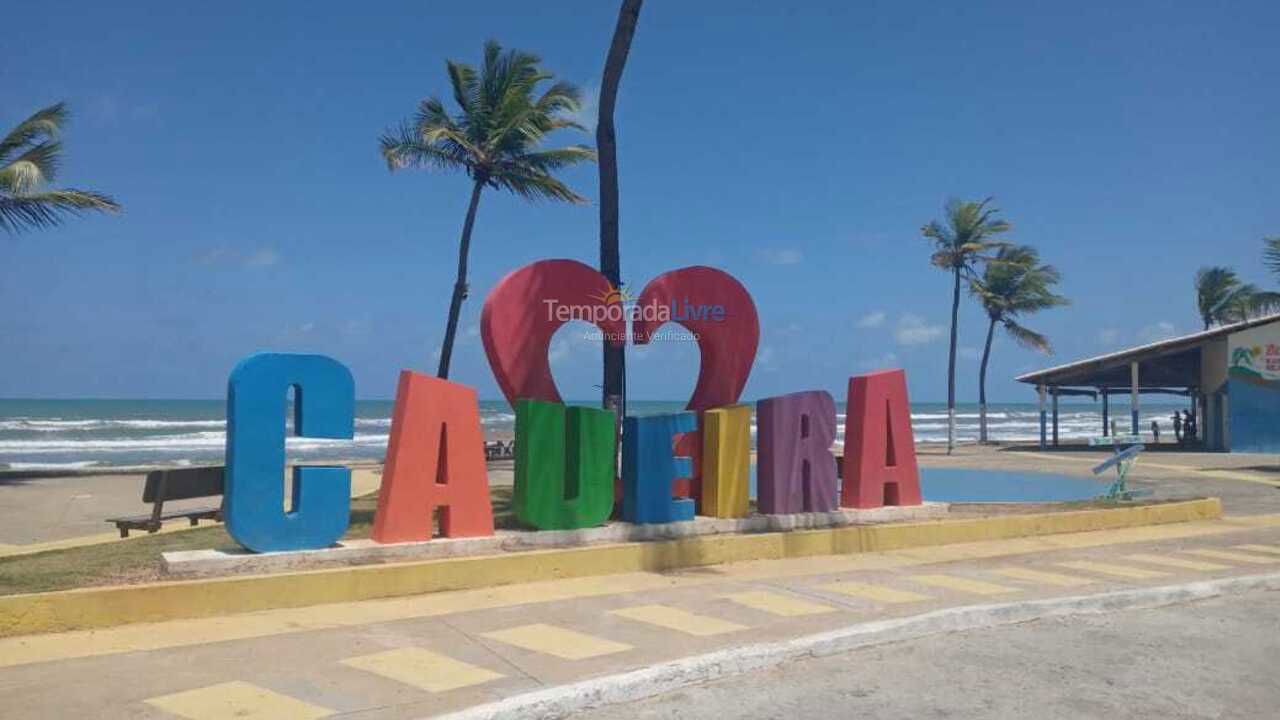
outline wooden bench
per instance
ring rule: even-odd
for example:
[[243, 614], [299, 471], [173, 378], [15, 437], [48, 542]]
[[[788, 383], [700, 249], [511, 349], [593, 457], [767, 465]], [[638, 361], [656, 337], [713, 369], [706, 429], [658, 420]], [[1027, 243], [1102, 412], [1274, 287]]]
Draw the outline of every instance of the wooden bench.
[[189, 519], [191, 526], [197, 526], [200, 519], [222, 520], [221, 502], [217, 505], [168, 512], [164, 512], [164, 502], [169, 501], [222, 496], [224, 484], [224, 466], [151, 471], [147, 474], [142, 495], [142, 502], [154, 504], [151, 514], [109, 519], [107, 521], [115, 524], [122, 538], [127, 538], [131, 529], [145, 530], [149, 533], [157, 532], [164, 521], [185, 517]]
[[486, 460], [514, 459], [514, 449], [515, 443], [514, 440], [506, 443], [500, 441], [485, 442], [485, 450]]

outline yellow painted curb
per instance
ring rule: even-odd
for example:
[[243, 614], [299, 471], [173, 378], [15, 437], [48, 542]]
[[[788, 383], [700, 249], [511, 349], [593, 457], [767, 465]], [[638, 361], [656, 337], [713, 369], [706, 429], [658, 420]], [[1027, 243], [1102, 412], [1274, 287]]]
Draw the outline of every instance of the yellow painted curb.
[[286, 573], [81, 589], [0, 597], [0, 637], [73, 630], [375, 599], [538, 581], [633, 572], [654, 572], [724, 563], [878, 551], [1053, 534], [1092, 531], [1221, 518], [1221, 501], [1210, 498], [1148, 506], [900, 524], [872, 525], [776, 533], [700, 536], [667, 541], [617, 544]]

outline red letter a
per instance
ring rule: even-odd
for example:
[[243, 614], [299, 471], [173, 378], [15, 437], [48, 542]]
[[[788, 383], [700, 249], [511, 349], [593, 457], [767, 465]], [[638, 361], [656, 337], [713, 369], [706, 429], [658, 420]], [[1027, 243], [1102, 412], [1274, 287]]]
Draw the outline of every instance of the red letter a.
[[441, 507], [440, 534], [445, 537], [490, 536], [494, 531], [477, 398], [473, 388], [405, 370], [400, 375], [384, 472], [372, 533], [374, 542], [385, 543], [431, 540], [434, 510]]
[[875, 508], [885, 505], [918, 505], [922, 503], [906, 385], [905, 373], [899, 369], [878, 371], [850, 378], [847, 400], [841, 505], [860, 509]]

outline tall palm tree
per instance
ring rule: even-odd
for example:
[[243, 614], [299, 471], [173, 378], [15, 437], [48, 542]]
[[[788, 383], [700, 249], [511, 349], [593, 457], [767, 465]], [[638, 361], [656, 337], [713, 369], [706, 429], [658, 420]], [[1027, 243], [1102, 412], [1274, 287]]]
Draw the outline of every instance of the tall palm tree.
[[1280, 308], [1280, 293], [1262, 291], [1255, 284], [1244, 283], [1232, 268], [1221, 266], [1204, 267], [1197, 271], [1194, 282], [1197, 296], [1197, 308], [1206, 331], [1213, 326], [1240, 322]]
[[982, 305], [990, 320], [980, 366], [979, 385], [980, 442], [987, 442], [987, 427], [985, 381], [996, 325], [1000, 324], [1013, 340], [1024, 347], [1051, 354], [1053, 350], [1047, 337], [1018, 323], [1020, 316], [1068, 304], [1068, 299], [1053, 292], [1053, 288], [1060, 280], [1060, 273], [1051, 265], [1041, 264], [1036, 249], [1029, 246], [1008, 246], [1000, 249], [994, 260], [986, 265], [981, 277], [973, 279], [970, 284], [971, 291]]
[[[596, 133], [596, 143], [600, 153], [600, 269], [613, 288], [621, 287], [619, 226], [618, 176], [614, 114], [617, 92], [635, 31], [643, 0], [623, 0], [616, 23], [602, 78]], [[619, 420], [624, 413], [625, 361], [625, 345], [605, 343], [603, 347], [603, 362], [602, 403], [604, 408], [616, 410]]]
[[110, 197], [96, 192], [73, 189], [57, 189], [48, 187], [56, 178], [63, 149], [58, 137], [69, 115], [65, 104], [60, 102], [37, 112], [20, 123], [0, 140], [0, 228], [12, 234], [27, 230], [56, 226], [69, 216], [82, 214], [87, 211], [119, 211], [119, 205]]
[[594, 149], [584, 145], [572, 145], [556, 149], [540, 149], [542, 141], [553, 131], [569, 128], [584, 129], [567, 115], [581, 109], [579, 89], [566, 82], [553, 82], [539, 93], [539, 85], [555, 76], [541, 68], [539, 56], [517, 50], [504, 51], [496, 41], [486, 42], [480, 72], [463, 62], [445, 61], [457, 114], [451, 115], [440, 100], [431, 96], [421, 102], [415, 115], [396, 129], [385, 131], [380, 140], [381, 152], [391, 171], [407, 167], [464, 171], [472, 182], [472, 191], [461, 234], [457, 269], [437, 375], [447, 379], [461, 305], [467, 294], [467, 268], [471, 236], [481, 192], [484, 188], [505, 189], [528, 200], [547, 200], [583, 204], [588, 202], [552, 174], [559, 169], [595, 159]]
[[946, 205], [944, 222], [932, 221], [922, 228], [922, 235], [933, 243], [935, 250], [930, 259], [933, 265], [953, 275], [953, 285], [948, 374], [948, 455], [953, 451], [955, 431], [955, 372], [961, 279], [976, 277], [976, 266], [991, 259], [991, 253], [1008, 244], [995, 238], [1011, 229], [1010, 223], [996, 217], [1000, 211], [991, 205], [993, 198], [989, 197], [980, 202], [952, 200]]

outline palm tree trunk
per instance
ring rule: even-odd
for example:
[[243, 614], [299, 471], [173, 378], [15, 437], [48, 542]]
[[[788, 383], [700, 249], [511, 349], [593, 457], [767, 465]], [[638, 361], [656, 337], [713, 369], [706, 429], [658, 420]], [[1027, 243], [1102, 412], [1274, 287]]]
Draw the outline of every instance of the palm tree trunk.
[[467, 278], [469, 249], [472, 231], [480, 197], [486, 178], [476, 177], [460, 240], [457, 275], [449, 309], [446, 330], [442, 346], [437, 376], [442, 379], [448, 379], [451, 357], [462, 303], [468, 292]]
[[956, 267], [954, 271], [954, 284], [951, 320], [948, 375], [948, 443], [947, 448], [948, 456], [952, 453], [955, 441], [955, 389], [958, 317], [958, 310], [960, 298], [960, 285], [961, 281], [960, 268]]
[[996, 322], [995, 318], [991, 317], [980, 367], [979, 386], [980, 443], [984, 444], [988, 442], [986, 408], [985, 381]]
[[[617, 93], [643, 0], [623, 0], [607, 57], [602, 79], [596, 132], [600, 185], [600, 269], [614, 289], [621, 286], [620, 267], [617, 151], [614, 118]], [[606, 342], [603, 347], [603, 367], [602, 404], [605, 409], [615, 410], [620, 418], [624, 411], [625, 363], [625, 342], [614, 345]]]

